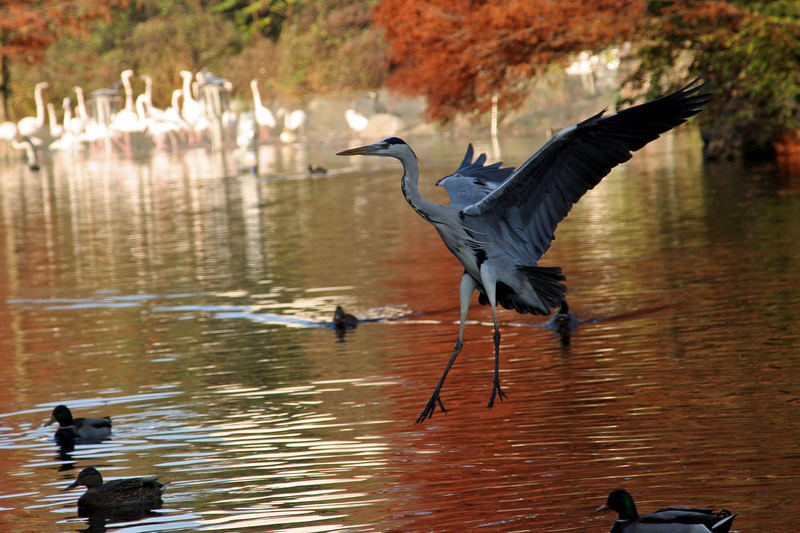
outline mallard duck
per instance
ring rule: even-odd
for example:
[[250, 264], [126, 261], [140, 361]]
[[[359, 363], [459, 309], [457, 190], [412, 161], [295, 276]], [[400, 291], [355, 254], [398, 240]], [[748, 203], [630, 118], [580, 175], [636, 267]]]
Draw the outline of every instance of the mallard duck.
[[80, 472], [75, 482], [63, 490], [68, 490], [81, 485], [87, 487], [87, 491], [79, 498], [78, 505], [79, 513], [84, 513], [102, 510], [116, 510], [120, 507], [134, 507], [150, 509], [158, 507], [163, 503], [161, 497], [167, 485], [159, 483], [156, 478], [129, 478], [110, 481], [104, 483], [101, 473], [94, 467], [87, 467]]
[[619, 518], [610, 529], [611, 533], [728, 533], [736, 514], [724, 509], [718, 512], [709, 508], [667, 507], [641, 517], [639, 516], [632, 496], [625, 490], [619, 489], [612, 491], [609, 495], [606, 503], [597, 508], [597, 512], [611, 509], [618, 512]]
[[53, 409], [51, 419], [44, 425], [49, 425], [57, 421], [60, 426], [56, 433], [55, 437], [60, 446], [64, 446], [70, 441], [82, 443], [94, 443], [99, 442], [110, 437], [112, 423], [109, 417], [97, 418], [73, 418], [71, 411], [66, 405], [58, 405]]

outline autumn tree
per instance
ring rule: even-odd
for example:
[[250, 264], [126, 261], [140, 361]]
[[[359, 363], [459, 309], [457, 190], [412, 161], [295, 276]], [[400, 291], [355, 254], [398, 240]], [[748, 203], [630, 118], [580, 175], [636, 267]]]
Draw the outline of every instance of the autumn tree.
[[407, 93], [426, 95], [430, 116], [446, 120], [463, 111], [486, 111], [491, 105], [493, 95], [497, 95], [500, 106], [508, 108], [519, 104], [525, 95], [523, 82], [553, 62], [565, 61], [572, 53], [588, 49], [597, 49], [628, 40], [646, 8], [644, 0], [600, 0], [593, 2], [574, 0], [383, 0], [374, 12], [374, 22], [384, 29], [389, 48], [391, 72], [387, 85]]
[[384, 82], [386, 58], [385, 48], [379, 33], [370, 22], [372, 0], [317, 0], [301, 2], [290, 20], [285, 23], [281, 35], [276, 59], [280, 66], [277, 82], [287, 88], [292, 87], [299, 93], [317, 93], [330, 91], [374, 89]]
[[645, 21], [638, 35], [641, 63], [633, 82], [650, 86], [651, 95], [658, 93], [671, 83], [676, 67], [703, 74], [714, 97], [708, 108], [697, 117], [706, 138], [706, 154], [715, 159], [770, 154], [775, 143], [790, 132], [800, 130], [800, 4], [795, 0], [743, 1], [707, 1], [673, 0], [649, 3]]
[[0, 5], [0, 120], [5, 120], [11, 88], [10, 66], [15, 63], [32, 64], [42, 60], [45, 50], [59, 37], [68, 34], [85, 34], [88, 21], [104, 18], [108, 19], [111, 15], [114, 7], [127, 5], [128, 0], [4, 0]]

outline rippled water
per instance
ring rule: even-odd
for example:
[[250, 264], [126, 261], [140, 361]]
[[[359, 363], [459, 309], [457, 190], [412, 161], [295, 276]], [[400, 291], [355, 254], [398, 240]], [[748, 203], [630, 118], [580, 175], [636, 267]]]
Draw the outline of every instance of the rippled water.
[[[542, 325], [545, 319], [502, 311], [501, 378], [509, 399], [488, 410], [492, 371], [491, 319], [487, 309], [473, 304], [465, 346], [442, 392], [450, 413], [414, 425], [451, 351], [456, 332], [459, 267], [432, 229], [406, 205], [399, 190], [400, 165], [385, 159], [337, 158], [331, 154], [351, 145], [262, 147], [258, 176], [239, 172], [234, 157], [197, 150], [139, 160], [56, 157], [35, 174], [18, 164], [0, 165], [0, 329], [0, 529], [20, 531], [103, 530], [104, 522], [77, 517], [79, 490], [63, 491], [82, 468], [94, 464], [106, 477], [157, 476], [168, 484], [162, 510], [112, 526], [127, 531], [607, 531], [614, 516], [593, 513], [612, 488], [627, 487], [644, 513], [663, 504], [715, 505], [737, 510], [736, 531], [789, 531], [798, 524], [793, 510], [800, 495], [800, 223], [800, 166], [791, 163], [780, 169], [704, 166], [695, 134], [667, 135], [646, 148], [587, 195], [560, 226], [542, 265], [561, 265], [568, 278], [570, 308], [585, 320], [566, 345]], [[67, 403], [77, 416], [112, 416], [113, 439], [60, 455], [44, 422], [57, 403]], [[423, 166], [423, 192], [436, 201], [447, 201], [431, 184], [459, 163], [466, 141], [420, 139], [413, 144]], [[517, 137], [502, 142], [503, 160], [516, 166], [544, 140]], [[329, 327], [335, 305], [370, 321], [340, 337]], [[306, 176], [308, 163], [329, 168], [325, 176]]]

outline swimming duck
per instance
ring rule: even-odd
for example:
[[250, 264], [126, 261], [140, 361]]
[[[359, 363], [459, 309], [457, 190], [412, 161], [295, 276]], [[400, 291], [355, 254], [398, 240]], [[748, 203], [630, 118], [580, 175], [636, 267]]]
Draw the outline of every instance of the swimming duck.
[[58, 405], [53, 410], [51, 418], [45, 425], [49, 425], [57, 421], [60, 426], [56, 433], [55, 439], [61, 447], [70, 441], [84, 443], [96, 443], [101, 441], [110, 437], [112, 423], [109, 417], [97, 418], [73, 418], [71, 411], [66, 405]]
[[341, 331], [356, 328], [358, 324], [358, 319], [352, 314], [345, 313], [341, 306], [337, 306], [334, 314], [333, 323], [334, 327], [337, 331]]
[[569, 345], [572, 331], [578, 327], [581, 322], [575, 313], [570, 311], [566, 300], [562, 299], [558, 310], [548, 321], [545, 326], [553, 330], [560, 338], [563, 346]]
[[610, 509], [618, 512], [620, 518], [612, 525], [611, 533], [728, 533], [736, 514], [724, 509], [718, 512], [708, 508], [668, 507], [640, 517], [637, 511], [632, 496], [625, 490], [619, 489], [612, 491], [609, 495], [606, 503], [597, 508], [597, 512]]
[[120, 507], [134, 507], [150, 509], [158, 507], [163, 503], [161, 497], [167, 485], [159, 483], [156, 478], [129, 478], [110, 481], [104, 483], [101, 473], [94, 467], [87, 467], [80, 472], [75, 482], [63, 490], [68, 490], [81, 485], [87, 487], [87, 491], [78, 499], [78, 514], [104, 510], [116, 510]]

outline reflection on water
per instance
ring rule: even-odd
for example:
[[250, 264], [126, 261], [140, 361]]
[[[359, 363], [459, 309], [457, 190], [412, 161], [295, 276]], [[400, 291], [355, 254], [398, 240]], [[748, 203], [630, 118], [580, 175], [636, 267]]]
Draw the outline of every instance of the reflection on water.
[[[177, 531], [607, 531], [612, 519], [592, 513], [614, 487], [626, 486], [644, 512], [668, 504], [715, 505], [738, 511], [736, 531], [785, 531], [794, 519], [773, 510], [790, 509], [800, 494], [798, 402], [800, 398], [800, 290], [800, 194], [796, 166], [775, 170], [704, 167], [695, 136], [682, 133], [654, 142], [585, 197], [560, 226], [542, 265], [560, 265], [568, 277], [570, 309], [582, 320], [566, 345], [538, 318], [501, 311], [503, 385], [510, 398], [487, 411], [492, 372], [491, 318], [486, 307], [472, 306], [464, 347], [442, 395], [450, 411], [419, 425], [412, 424], [438, 378], [456, 337], [459, 268], [432, 230], [407, 207], [399, 191], [400, 168], [391, 161], [335, 159], [339, 147], [263, 146], [257, 174], [240, 173], [233, 157], [196, 150], [142, 160], [54, 158], [37, 174], [18, 164], [0, 166], [1, 373], [0, 378], [0, 526], [40, 531], [86, 530]], [[96, 465], [107, 479], [155, 475], [168, 484], [164, 507], [142, 517], [78, 518], [75, 504], [81, 491], [63, 491], [83, 467]], [[68, 404], [76, 416], [112, 416], [112, 440], [58, 454], [50, 427], [42, 426], [56, 403]], [[423, 194], [443, 203], [447, 196], [432, 183], [460, 162], [465, 141], [423, 139], [412, 143], [423, 164]], [[542, 140], [515, 138], [501, 144], [506, 164], [522, 162]], [[330, 324], [337, 304], [365, 321], [340, 340]], [[329, 169], [325, 175], [308, 176], [309, 164]], [[477, 142], [476, 148], [491, 152], [490, 142]]]

